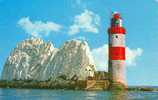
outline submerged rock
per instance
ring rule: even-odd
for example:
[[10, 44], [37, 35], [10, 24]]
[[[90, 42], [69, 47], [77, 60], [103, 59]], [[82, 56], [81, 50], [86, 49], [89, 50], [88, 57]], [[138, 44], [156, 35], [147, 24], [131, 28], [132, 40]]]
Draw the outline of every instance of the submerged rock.
[[64, 75], [67, 79], [72, 79], [74, 78], [80, 80], [84, 80], [88, 77], [90, 76], [92, 77], [94, 75], [95, 67], [92, 56], [91, 55], [88, 44], [84, 41], [75, 40], [71, 40], [64, 43], [64, 44], [60, 49], [56, 48], [54, 48], [53, 44], [49, 42], [47, 43], [40, 39], [34, 38], [30, 39], [28, 39], [18, 44], [16, 48], [12, 51], [5, 64], [3, 69], [2, 76], [2, 80], [28, 80], [45, 81], [50, 79], [53, 80], [57, 79], [59, 77]]

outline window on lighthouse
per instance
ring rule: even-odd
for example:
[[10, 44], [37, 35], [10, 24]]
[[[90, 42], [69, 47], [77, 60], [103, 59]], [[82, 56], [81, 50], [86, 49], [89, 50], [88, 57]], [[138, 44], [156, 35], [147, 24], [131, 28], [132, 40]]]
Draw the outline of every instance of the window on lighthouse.
[[118, 38], [117, 34], [115, 37]]

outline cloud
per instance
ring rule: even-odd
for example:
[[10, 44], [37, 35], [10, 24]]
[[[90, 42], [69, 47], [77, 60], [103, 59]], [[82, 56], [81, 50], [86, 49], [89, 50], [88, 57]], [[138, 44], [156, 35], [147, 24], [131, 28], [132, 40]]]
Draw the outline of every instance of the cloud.
[[97, 65], [97, 70], [103, 70], [108, 71], [108, 45], [106, 44], [101, 47], [94, 49], [91, 51], [95, 62], [96, 67]]
[[96, 14], [91, 11], [87, 10], [83, 10], [85, 11], [79, 15], [77, 15], [75, 16], [73, 25], [71, 25], [68, 33], [71, 35], [73, 35], [79, 33], [81, 31], [86, 32], [97, 33], [99, 32], [98, 28], [100, 24], [100, 17]]
[[126, 55], [127, 61], [126, 62], [128, 66], [136, 65], [136, 58], [142, 55], [143, 51], [141, 48], [133, 49], [131, 49], [127, 47], [126, 50]]
[[[97, 70], [103, 70], [108, 71], [108, 45], [106, 44], [98, 48], [94, 49], [91, 51], [96, 65], [97, 66]], [[136, 59], [140, 56], [142, 55], [143, 51], [141, 48], [134, 49], [130, 49], [128, 46], [126, 49], [126, 65], [129, 66], [135, 66], [136, 64]]]
[[30, 17], [25, 17], [21, 18], [18, 22], [18, 25], [23, 28], [26, 32], [27, 33], [31, 35], [32, 36], [37, 37], [48, 36], [50, 32], [58, 32], [61, 28], [62, 26], [53, 22], [48, 22], [36, 21], [32, 22], [29, 18]]

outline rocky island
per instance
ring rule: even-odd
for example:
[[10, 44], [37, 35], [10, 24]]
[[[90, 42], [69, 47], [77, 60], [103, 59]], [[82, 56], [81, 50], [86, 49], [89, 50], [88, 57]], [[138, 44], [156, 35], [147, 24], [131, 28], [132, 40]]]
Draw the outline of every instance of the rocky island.
[[76, 40], [72, 40], [66, 41], [62, 47], [60, 48], [55, 48], [51, 42], [45, 42], [42, 40], [38, 38], [32, 38], [23, 41], [16, 46], [11, 53], [9, 57], [8, 57], [3, 69], [2, 75], [2, 81], [0, 82], [0, 86], [2, 87], [31, 88], [59, 88], [59, 89], [63, 88], [80, 89], [93, 90], [100, 89], [98, 90], [108, 89], [109, 84], [108, 77], [108, 72], [96, 71], [96, 67], [88, 45], [86, 41]]
[[[17, 45], [12, 51], [7, 59], [3, 68], [3, 69], [0, 82], [0, 87], [11, 88], [39, 88], [44, 89], [42, 88], [49, 89], [65, 89], [86, 90], [107, 90], [111, 88], [116, 90], [117, 89], [121, 90], [123, 86], [115, 87], [110, 87], [109, 74], [110, 73], [102, 71], [98, 71], [96, 70], [96, 66], [95, 64], [87, 42], [86, 41], [76, 40], [69, 40], [64, 43], [60, 48], [55, 48], [51, 42], [46, 42], [41, 39], [37, 38], [31, 38], [23, 41], [18, 44]], [[158, 89], [157, 88], [142, 86], [138, 86], [136, 87], [128, 87], [129, 92], [130, 91], [158, 91]]]

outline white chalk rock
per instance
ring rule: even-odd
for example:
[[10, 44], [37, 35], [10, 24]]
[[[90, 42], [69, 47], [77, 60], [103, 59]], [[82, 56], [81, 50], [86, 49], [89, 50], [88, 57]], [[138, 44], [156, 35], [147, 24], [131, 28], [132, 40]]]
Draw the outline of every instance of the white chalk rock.
[[[91, 69], [92, 70], [90, 70], [92, 74], [90, 74], [91, 78], [93, 76], [95, 70], [94, 62], [90, 52], [90, 50], [87, 43], [88, 42], [76, 40], [73, 40], [65, 42], [63, 46], [57, 53], [53, 61], [54, 67], [53, 76], [62, 75], [66, 75], [67, 77], [67, 79], [71, 79], [72, 77], [77, 76], [79, 80], [85, 80], [89, 74], [89, 73], [86, 69], [87, 67]], [[84, 69], [86, 70], [83, 70]]]
[[87, 43], [83, 41], [75, 40], [68, 41], [64, 43], [63, 47], [60, 49], [54, 48], [51, 42], [45, 43], [43, 40], [35, 38], [31, 38], [33, 39], [28, 39], [18, 44], [16, 48], [12, 51], [6, 62], [2, 72], [2, 80], [29, 80], [44, 81], [50, 79], [56, 79], [60, 76], [65, 75], [67, 79], [71, 79], [75, 76], [76, 77], [80, 80], [84, 80], [89, 76], [93, 77], [94, 75], [95, 67], [94, 62], [92, 57]]

